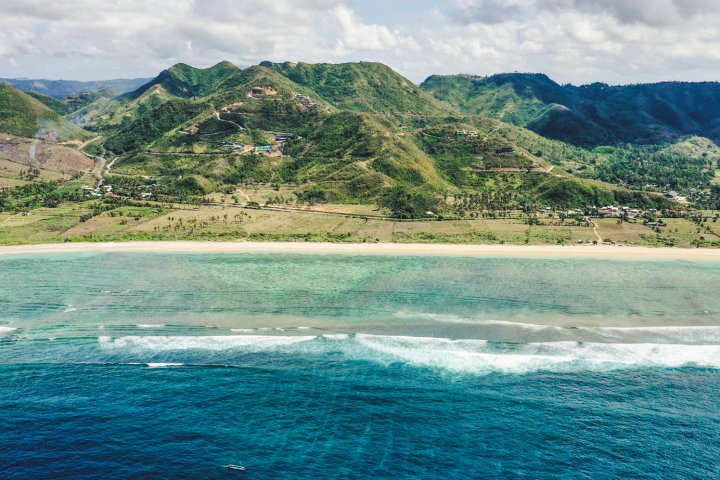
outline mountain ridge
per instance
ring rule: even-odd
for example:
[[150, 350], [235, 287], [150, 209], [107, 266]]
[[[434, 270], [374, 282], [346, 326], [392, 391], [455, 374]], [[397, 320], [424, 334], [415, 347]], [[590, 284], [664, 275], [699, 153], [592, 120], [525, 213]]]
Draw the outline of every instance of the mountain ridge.
[[145, 77], [132, 79], [117, 79], [93, 81], [62, 80], [30, 79], [23, 78], [19, 79], [5, 78], [0, 78], [0, 83], [4, 83], [10, 85], [23, 91], [33, 91], [57, 99], [61, 99], [71, 96], [86, 93], [92, 93], [106, 90], [110, 91], [113, 95], [119, 95], [135, 89], [151, 80]]
[[[714, 98], [714, 83], [700, 84], [701, 92], [682, 102], [682, 89], [693, 90], [694, 84], [638, 86], [641, 100], [627, 101], [637, 93], [633, 86], [612, 88], [600, 83], [579, 87], [558, 84], [544, 74], [430, 76], [420, 87], [382, 63], [372, 62], [321, 64], [265, 62], [241, 69], [226, 60], [204, 69], [176, 63], [133, 91], [112, 98], [100, 97], [66, 116], [100, 138], [88, 151], [113, 159], [114, 182], [148, 184], [148, 177], [179, 198], [192, 198], [217, 192], [232, 192], [244, 184], [292, 185], [298, 202], [390, 204], [397, 214], [423, 216], [428, 211], [467, 213], [467, 208], [441, 200], [449, 195], [475, 194], [497, 207], [531, 209], [543, 204], [575, 208], [605, 204], [668, 205], [659, 194], [672, 189], [687, 194], [708, 189], [720, 158], [720, 147], [692, 134], [706, 126], [700, 133], [713, 133], [712, 101], [696, 112], [703, 94]], [[58, 116], [65, 104], [33, 93]], [[614, 136], [619, 130], [630, 132], [632, 139]], [[418, 202], [411, 209], [401, 203]]]
[[544, 74], [510, 73], [484, 77], [467, 75], [429, 76], [420, 87], [437, 98], [448, 102], [465, 113], [487, 116], [528, 128], [547, 137], [583, 146], [593, 146], [623, 142], [636, 143], [654, 143], [675, 139], [688, 135], [698, 135], [713, 138], [716, 142], [720, 141], [720, 116], [716, 113], [720, 108], [720, 82], [661, 82], [646, 84], [611, 86], [601, 83], [578, 86], [558, 84]]

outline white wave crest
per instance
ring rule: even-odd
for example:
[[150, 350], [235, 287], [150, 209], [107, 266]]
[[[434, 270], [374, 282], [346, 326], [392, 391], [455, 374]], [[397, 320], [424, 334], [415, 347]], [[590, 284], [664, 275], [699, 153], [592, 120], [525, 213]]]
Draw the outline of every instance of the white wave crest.
[[654, 343], [597, 343], [570, 341], [538, 343], [499, 343], [482, 340], [456, 340], [436, 338], [358, 334], [326, 334], [319, 336], [270, 336], [248, 335], [222, 336], [153, 336], [99, 337], [102, 350], [127, 350], [135, 353], [195, 350], [218, 351], [237, 350], [241, 352], [273, 352], [280, 351], [300, 355], [321, 355], [340, 352], [349, 359], [370, 361], [386, 365], [397, 363], [455, 373], [482, 375], [494, 373], [511, 374], [524, 374], [538, 372], [606, 371], [645, 368], [664, 368], [695, 367], [720, 369], [720, 345], [697, 345]]
[[585, 370], [592, 371], [602, 371], [633, 368], [653, 367], [674, 368], [688, 366], [711, 368], [720, 368], [720, 345], [640, 344], [621, 344], [565, 342], [518, 344], [497, 344], [480, 340], [452, 340], [431, 338], [393, 337], [358, 335], [356, 340], [365, 347], [417, 366], [436, 368], [457, 372], [484, 374], [495, 372], [502, 373], [527, 373], [540, 371], [564, 372]]
[[166, 327], [166, 325], [164, 324], [137, 324], [136, 327], [142, 329], [158, 329]]
[[497, 354], [489, 352], [489, 342], [482, 340], [455, 340], [432, 338], [375, 336], [367, 335], [359, 335], [356, 340], [367, 348], [404, 361], [415, 366], [441, 369], [457, 373], [487, 374], [492, 372], [505, 373], [524, 373], [542, 370], [572, 361], [572, 357], [537, 355], [519, 353]]
[[218, 351], [236, 349], [241, 349], [249, 351], [271, 351], [278, 348], [312, 340], [317, 337], [301, 336], [261, 336], [248, 335], [244, 336], [129, 336], [116, 338], [108, 337], [100, 337], [99, 342], [102, 349], [125, 349], [149, 351], [153, 352], [187, 350], [203, 350]]
[[184, 364], [180, 363], [146, 363], [147, 367], [152, 369], [161, 368], [167, 368], [180, 367], [184, 366]]
[[0, 335], [2, 335], [10, 333], [18, 329], [14, 328], [15, 327], [0, 326]]

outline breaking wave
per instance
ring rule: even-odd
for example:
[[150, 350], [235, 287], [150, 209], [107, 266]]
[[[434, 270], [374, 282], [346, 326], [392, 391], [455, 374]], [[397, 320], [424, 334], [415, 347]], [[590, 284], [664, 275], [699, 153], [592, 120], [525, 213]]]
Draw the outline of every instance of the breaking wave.
[[[301, 356], [343, 355], [344, 359], [370, 361], [387, 365], [400, 363], [416, 367], [465, 374], [484, 375], [493, 373], [520, 374], [541, 372], [607, 371], [646, 368], [669, 368], [694, 367], [720, 369], [720, 345], [696, 345], [653, 343], [594, 343], [570, 341], [538, 343], [506, 343], [483, 340], [456, 340], [439, 338], [358, 334], [327, 334], [319, 336], [270, 336], [248, 335], [220, 336], [159, 336], [99, 337], [101, 349], [153, 355], [163, 352], [174, 352], [180, 357], [184, 351], [231, 351], [239, 353], [280, 352]], [[163, 358], [169, 362], [152, 365], [172, 365], [183, 358]]]
[[182, 363], [146, 363], [147, 367], [150, 368], [154, 369], [161, 368], [166, 368], [181, 367], [185, 365]]
[[283, 336], [255, 336], [251, 335], [243, 336], [131, 336], [115, 338], [107, 337], [99, 337], [101, 349], [128, 349], [139, 351], [159, 352], [164, 351], [203, 350], [218, 351], [240, 349], [250, 351], [268, 351], [280, 347], [313, 340], [317, 337]]

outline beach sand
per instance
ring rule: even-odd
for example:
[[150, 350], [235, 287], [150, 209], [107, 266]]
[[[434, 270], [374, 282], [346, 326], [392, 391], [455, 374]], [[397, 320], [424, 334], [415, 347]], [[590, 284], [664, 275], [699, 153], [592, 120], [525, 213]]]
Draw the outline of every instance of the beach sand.
[[480, 245], [377, 243], [359, 244], [347, 244], [300, 242], [295, 243], [283, 242], [203, 242], [181, 241], [148, 241], [142, 242], [78, 243], [0, 246], [0, 256], [8, 255], [127, 252], [148, 253], [257, 253], [316, 254], [367, 255], [488, 256], [567, 257], [586, 257], [643, 259], [720, 260], [720, 249], [691, 249], [632, 247], [597, 245], [554, 246]]

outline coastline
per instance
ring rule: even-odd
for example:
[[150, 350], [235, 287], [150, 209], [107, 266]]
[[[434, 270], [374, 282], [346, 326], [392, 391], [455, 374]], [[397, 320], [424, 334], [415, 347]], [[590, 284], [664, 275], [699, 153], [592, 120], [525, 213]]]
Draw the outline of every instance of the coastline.
[[340, 243], [284, 242], [213, 242], [191, 241], [142, 241], [138, 242], [76, 243], [0, 246], [0, 257], [14, 255], [80, 253], [248, 253], [368, 255], [440, 256], [495, 257], [567, 257], [647, 259], [720, 261], [720, 249], [693, 249], [637, 247], [593, 245], [573, 246], [545, 245], [531, 246], [509, 245], [367, 243], [344, 244]]

